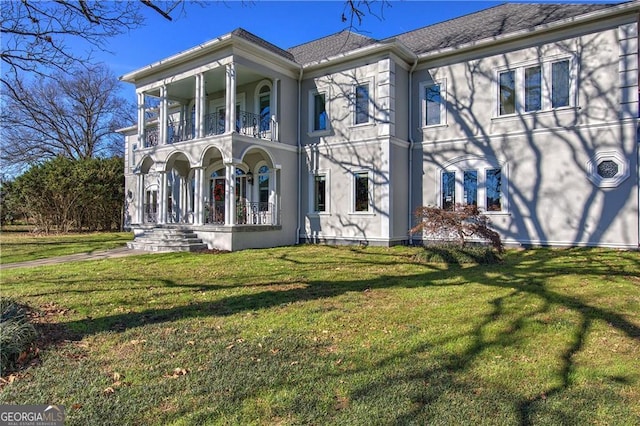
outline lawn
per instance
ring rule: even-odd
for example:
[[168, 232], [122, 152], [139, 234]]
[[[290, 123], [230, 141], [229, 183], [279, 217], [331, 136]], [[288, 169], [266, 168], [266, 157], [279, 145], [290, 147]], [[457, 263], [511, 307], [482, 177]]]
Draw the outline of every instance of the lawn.
[[0, 264], [19, 262], [80, 253], [89, 253], [121, 247], [134, 238], [132, 233], [88, 233], [76, 234], [42, 235], [34, 234], [24, 230], [16, 232], [9, 228], [2, 230], [2, 234], [0, 250]]
[[521, 425], [594, 424], [637, 425], [640, 417], [640, 253], [593, 249], [507, 251], [503, 264], [454, 266], [416, 262], [417, 248], [300, 246], [215, 254], [160, 254], [2, 271], [2, 293], [39, 310], [40, 330], [48, 333], [36, 362], [0, 391], [0, 404], [65, 404], [68, 425], [339, 424], [490, 424]]

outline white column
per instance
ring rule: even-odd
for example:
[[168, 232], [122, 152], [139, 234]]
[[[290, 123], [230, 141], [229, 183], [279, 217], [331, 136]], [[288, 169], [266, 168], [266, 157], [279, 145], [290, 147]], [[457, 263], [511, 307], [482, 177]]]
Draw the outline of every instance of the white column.
[[144, 142], [145, 134], [145, 96], [143, 92], [137, 92], [137, 123], [138, 149], [145, 147], [145, 140]]
[[188, 190], [187, 188], [188, 176], [180, 176], [179, 198], [179, 202], [177, 206], [178, 211], [176, 215], [179, 223], [185, 222], [188, 217]]
[[236, 174], [236, 168], [234, 164], [226, 164], [226, 188], [225, 201], [226, 199], [225, 208], [225, 225], [231, 225], [235, 224], [236, 220], [236, 202], [235, 198]]
[[137, 180], [136, 184], [136, 188], [135, 203], [134, 203], [136, 211], [136, 223], [141, 224], [144, 220], [144, 197], [145, 193], [144, 188], [144, 174], [139, 172], [136, 176]]
[[272, 106], [271, 104], [272, 110], [272, 127], [273, 125], [272, 134], [272, 141], [279, 141], [279, 121], [277, 113], [279, 109], [279, 103], [278, 105], [279, 100], [278, 95], [278, 85], [281, 80], [277, 78], [273, 80], [272, 88], [273, 86], [272, 93]]
[[203, 221], [204, 203], [204, 168], [200, 167], [194, 169], [194, 195], [193, 193], [194, 201], [194, 219], [193, 223], [196, 225], [201, 225], [205, 222]]
[[195, 108], [195, 138], [198, 139], [204, 137], [205, 132], [204, 127], [204, 117], [206, 97], [205, 91], [204, 74], [200, 73], [195, 76], [196, 80]]
[[160, 106], [158, 122], [158, 133], [159, 139], [158, 144], [163, 145], [168, 143], [167, 136], [168, 107], [167, 90], [166, 86], [164, 84], [160, 89]]
[[159, 201], [159, 213], [158, 224], [164, 224], [167, 222], [168, 204], [167, 178], [166, 171], [160, 172], [160, 176]]
[[226, 107], [225, 122], [225, 133], [230, 133], [235, 132], [236, 114], [236, 81], [235, 64], [232, 62], [226, 66], [226, 97], [225, 95], [226, 102], [225, 109]]
[[272, 183], [273, 191], [273, 210], [272, 225], [278, 225], [279, 211], [279, 190], [278, 185], [279, 169], [274, 169], [272, 174], [273, 178], [273, 185]]

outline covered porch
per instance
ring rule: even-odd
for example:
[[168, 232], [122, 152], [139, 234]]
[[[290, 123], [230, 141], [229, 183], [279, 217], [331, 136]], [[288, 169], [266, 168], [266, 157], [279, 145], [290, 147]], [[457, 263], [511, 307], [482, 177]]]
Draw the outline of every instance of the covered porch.
[[210, 144], [202, 150], [173, 150], [163, 160], [162, 155], [147, 155], [139, 164], [136, 171], [136, 194], [128, 194], [132, 220], [131, 227], [137, 235], [142, 235], [154, 228], [176, 228], [194, 230], [212, 249], [233, 246], [234, 234], [250, 232], [272, 232], [280, 229], [280, 170], [269, 152], [261, 147], [248, 145], [240, 159], [233, 159], [231, 155], [224, 157], [225, 146]]

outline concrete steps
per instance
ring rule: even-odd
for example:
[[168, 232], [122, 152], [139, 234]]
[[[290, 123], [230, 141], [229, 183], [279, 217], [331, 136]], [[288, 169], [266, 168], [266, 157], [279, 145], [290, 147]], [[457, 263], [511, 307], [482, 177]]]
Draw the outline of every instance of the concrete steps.
[[177, 252], [186, 251], [190, 252], [204, 250], [208, 248], [197, 235], [194, 231], [186, 228], [174, 227], [159, 227], [145, 228], [142, 233], [137, 235], [133, 241], [127, 243], [127, 246], [131, 249], [141, 250], [153, 252]]

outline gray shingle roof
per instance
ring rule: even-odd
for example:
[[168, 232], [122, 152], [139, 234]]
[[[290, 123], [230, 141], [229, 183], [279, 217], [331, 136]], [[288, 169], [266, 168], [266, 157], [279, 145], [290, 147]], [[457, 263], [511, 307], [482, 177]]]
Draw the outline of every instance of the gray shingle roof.
[[573, 17], [613, 6], [612, 4], [513, 4], [507, 3], [464, 16], [414, 30], [394, 37], [401, 41], [417, 54], [448, 48], [484, 39], [491, 38], [522, 30], [533, 29], [534, 27]]
[[[546, 4], [507, 3], [439, 23], [431, 25], [388, 38], [382, 41], [398, 39], [416, 54], [420, 54], [504, 35], [510, 33], [528, 29], [610, 7], [616, 4]], [[380, 41], [345, 30], [328, 36], [287, 49], [297, 63], [304, 64], [315, 62], [338, 54], [344, 53], [379, 42]]]
[[262, 47], [287, 59], [294, 61], [294, 56], [289, 52], [249, 32], [242, 28], [237, 28], [230, 33]]
[[293, 47], [287, 50], [294, 56], [296, 62], [303, 64], [314, 62], [342, 53], [348, 52], [366, 46], [377, 43], [377, 40], [346, 30], [337, 33], [306, 43]]

